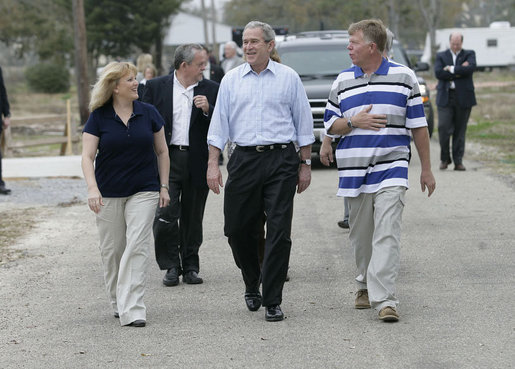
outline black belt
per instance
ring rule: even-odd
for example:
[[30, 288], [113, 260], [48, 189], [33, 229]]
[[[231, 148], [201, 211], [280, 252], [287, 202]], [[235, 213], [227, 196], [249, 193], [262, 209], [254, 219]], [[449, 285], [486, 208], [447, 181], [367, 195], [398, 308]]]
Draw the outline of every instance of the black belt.
[[172, 145], [174, 144], [170, 145], [170, 148], [174, 149], [178, 149], [180, 151], [187, 151], [189, 150], [189, 146], [181, 145]]
[[292, 143], [285, 143], [283, 144], [273, 144], [267, 145], [247, 146], [236, 146], [236, 150], [247, 151], [251, 151], [262, 152], [277, 149], [281, 150], [287, 148]]

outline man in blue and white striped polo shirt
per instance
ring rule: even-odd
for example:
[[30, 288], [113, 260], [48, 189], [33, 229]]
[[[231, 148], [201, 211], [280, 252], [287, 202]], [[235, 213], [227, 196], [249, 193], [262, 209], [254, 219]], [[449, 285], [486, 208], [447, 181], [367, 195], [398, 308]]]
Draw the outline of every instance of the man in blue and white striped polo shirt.
[[429, 196], [433, 193], [436, 183], [431, 170], [428, 131], [418, 84], [415, 74], [407, 67], [390, 61], [382, 56], [386, 41], [386, 30], [381, 20], [364, 20], [350, 25], [349, 32], [350, 36], [348, 50], [354, 66], [341, 72], [333, 84], [325, 111], [325, 128], [329, 134], [343, 136], [337, 147], [336, 158], [340, 178], [338, 196], [348, 197], [350, 208], [350, 242], [354, 249], [358, 273], [358, 288], [355, 307], [360, 309], [374, 307], [379, 313], [379, 319], [386, 321], [397, 321], [399, 316], [396, 310], [398, 303], [395, 293], [395, 282], [399, 269], [399, 251], [401, 223], [405, 192], [408, 187], [408, 164], [411, 156], [410, 141], [412, 136], [420, 158], [422, 169], [420, 180], [422, 192], [427, 188]]

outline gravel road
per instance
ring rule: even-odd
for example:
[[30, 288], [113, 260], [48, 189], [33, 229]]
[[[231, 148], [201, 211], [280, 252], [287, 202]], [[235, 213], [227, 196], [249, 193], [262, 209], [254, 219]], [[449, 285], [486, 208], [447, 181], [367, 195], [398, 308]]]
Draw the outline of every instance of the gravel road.
[[78, 178], [36, 178], [32, 179], [6, 179], [6, 187], [12, 190], [11, 194], [7, 196], [0, 194], [0, 210], [7, 210], [12, 207], [22, 207], [49, 206], [67, 204], [78, 202], [85, 202], [87, 198], [87, 194], [86, 185], [84, 179]]
[[0, 266], [0, 367], [5, 369], [32, 368], [171, 368], [330, 368], [503, 369], [512, 367], [515, 360], [515, 320], [513, 316], [515, 275], [515, 191], [479, 163], [466, 160], [467, 172], [438, 171], [438, 142], [432, 141], [432, 153], [437, 189], [430, 199], [418, 186], [419, 164], [415, 154], [410, 167], [410, 189], [407, 193], [401, 245], [401, 270], [397, 285], [401, 318], [397, 324], [381, 323], [372, 310], [359, 311], [353, 308], [355, 267], [347, 232], [335, 226], [343, 212], [343, 201], [335, 197], [337, 178], [336, 169], [314, 168], [311, 188], [296, 198], [292, 234], [293, 244], [290, 268], [291, 281], [286, 284], [282, 307], [287, 319], [277, 323], [265, 323], [263, 308], [253, 314], [244, 307], [242, 275], [234, 264], [223, 230], [223, 195], [209, 195], [204, 224], [204, 242], [200, 251], [202, 285], [184, 285], [167, 288], [162, 285], [163, 274], [152, 259], [149, 265], [145, 302], [148, 309], [146, 328], [120, 327], [119, 321], [113, 317], [104, 289], [94, 216], [84, 203], [61, 206], [53, 205], [85, 200], [86, 190], [83, 179], [9, 180], [12, 196], [0, 197], [0, 210], [7, 211], [14, 207], [40, 206], [42, 211], [33, 228], [10, 247], [23, 252], [24, 257]]

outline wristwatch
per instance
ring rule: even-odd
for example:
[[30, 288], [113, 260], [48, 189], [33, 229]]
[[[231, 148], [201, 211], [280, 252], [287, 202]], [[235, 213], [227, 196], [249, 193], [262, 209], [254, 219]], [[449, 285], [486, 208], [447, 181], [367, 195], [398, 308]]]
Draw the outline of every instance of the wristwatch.
[[165, 189], [169, 190], [169, 185], [167, 184], [161, 184], [161, 188], [167, 188]]
[[353, 128], [354, 128], [356, 127], [352, 125], [352, 117], [349, 117], [347, 123], [348, 127], [352, 129]]
[[304, 159], [306, 160], [301, 160], [301, 164], [305, 164], [306, 165], [311, 166], [311, 159]]

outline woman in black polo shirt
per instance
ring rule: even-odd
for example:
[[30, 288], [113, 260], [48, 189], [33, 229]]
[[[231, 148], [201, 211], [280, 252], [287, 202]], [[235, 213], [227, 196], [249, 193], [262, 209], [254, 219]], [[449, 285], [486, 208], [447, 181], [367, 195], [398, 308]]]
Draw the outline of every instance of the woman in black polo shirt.
[[106, 287], [115, 316], [120, 318], [120, 324], [141, 327], [146, 325], [146, 310], [143, 300], [145, 285], [145, 273], [152, 241], [152, 225], [156, 206], [166, 207], [170, 200], [168, 192], [169, 164], [168, 149], [165, 140], [163, 119], [152, 105], [138, 101], [136, 73], [136, 66], [125, 62], [112, 62], [105, 67], [93, 89], [89, 108], [91, 113], [83, 131], [82, 168], [88, 188], [88, 205], [95, 214], [100, 240], [100, 247]]

